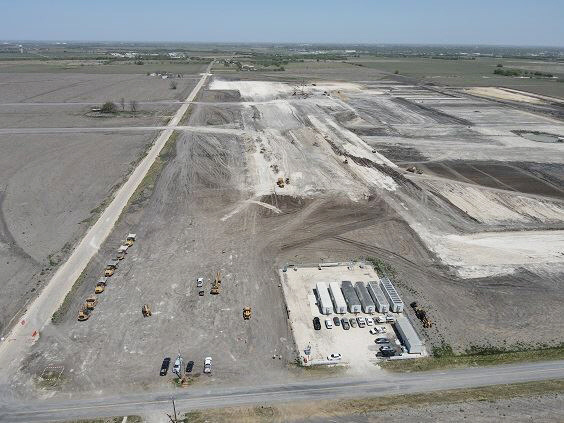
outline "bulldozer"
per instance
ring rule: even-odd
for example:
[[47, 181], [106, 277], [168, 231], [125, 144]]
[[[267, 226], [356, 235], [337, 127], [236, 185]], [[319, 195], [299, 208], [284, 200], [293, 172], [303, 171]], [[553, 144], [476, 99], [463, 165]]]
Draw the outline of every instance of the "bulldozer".
[[90, 315], [90, 310], [89, 310], [86, 308], [81, 308], [78, 313], [78, 321], [85, 321], [89, 319]]
[[103, 292], [104, 292], [106, 285], [107, 281], [107, 277], [101, 277], [98, 281], [95, 287], [95, 294], [99, 294]]
[[88, 297], [85, 302], [85, 308], [89, 310], [93, 310], [97, 304], [97, 299], [95, 295]]
[[129, 247], [133, 245], [134, 243], [136, 238], [136, 234], [129, 233], [123, 245], [127, 245]]
[[277, 181], [277, 186], [280, 188], [284, 188], [285, 184], [285, 182], [284, 178], [280, 177], [279, 177]]
[[246, 307], [244, 308], [243, 309], [243, 319], [245, 320], [249, 320], [251, 318], [251, 314], [252, 310], [251, 307]]
[[221, 272], [218, 271], [217, 273], [210, 292], [211, 294], [215, 295], [219, 294], [221, 286]]
[[107, 264], [104, 272], [104, 276], [107, 277], [111, 277], [114, 273], [118, 266], [118, 260], [110, 260]]
[[427, 315], [425, 310], [421, 307], [419, 306], [417, 302], [412, 302], [410, 305], [414, 310], [417, 318], [421, 321], [424, 328], [428, 328], [432, 327], [433, 323], [432, 322]]
[[148, 317], [152, 316], [152, 312], [150, 307], [148, 304], [144, 304], [142, 308], [142, 311], [143, 317]]

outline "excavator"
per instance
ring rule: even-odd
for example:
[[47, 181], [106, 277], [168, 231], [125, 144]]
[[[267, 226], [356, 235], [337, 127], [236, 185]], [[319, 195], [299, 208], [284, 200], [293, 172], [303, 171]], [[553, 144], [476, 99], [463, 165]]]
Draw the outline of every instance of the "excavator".
[[427, 315], [425, 310], [421, 307], [419, 306], [417, 302], [412, 302], [410, 305], [414, 310], [417, 318], [421, 321], [424, 328], [428, 328], [432, 327], [433, 324], [431, 320]]

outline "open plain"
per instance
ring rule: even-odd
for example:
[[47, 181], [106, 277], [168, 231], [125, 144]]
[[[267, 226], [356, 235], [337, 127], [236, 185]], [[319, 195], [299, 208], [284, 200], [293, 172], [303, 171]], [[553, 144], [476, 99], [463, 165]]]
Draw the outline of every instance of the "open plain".
[[[195, 362], [191, 383], [201, 385], [279, 382], [308, 377], [307, 371], [295, 365], [297, 353], [278, 272], [286, 263], [342, 261], [363, 257], [385, 262], [406, 305], [415, 300], [425, 308], [435, 325], [424, 330], [410, 307], [405, 310], [430, 347], [448, 345], [458, 353], [473, 348], [561, 345], [562, 339], [564, 288], [564, 143], [538, 142], [522, 136], [522, 130], [564, 137], [564, 124], [552, 115], [472, 95], [461, 90], [423, 86], [368, 67], [313, 62], [310, 68], [289, 69], [288, 73], [258, 72], [234, 73], [215, 68], [158, 159], [160, 166], [141, 184], [113, 230], [84, 271], [57, 317], [46, 326], [23, 359], [0, 369], [8, 375], [10, 395], [99, 394], [175, 387], [173, 378], [158, 376], [161, 359], [178, 355]], [[0, 160], [2, 170], [0, 235], [3, 242], [1, 272], [18, 303], [3, 296], [3, 327], [6, 331], [12, 316], [34, 295], [84, 232], [94, 211], [115, 190], [156, 136], [156, 131], [109, 131], [105, 133], [32, 135], [2, 134], [0, 139], [7, 147]], [[2, 128], [127, 127], [165, 125], [200, 77], [185, 75], [176, 94], [166, 82], [143, 75], [90, 75], [80, 73], [71, 87], [56, 73], [52, 93], [41, 84], [22, 96], [20, 90], [0, 92], [0, 120]], [[77, 321], [77, 312], [128, 232], [138, 237], [98, 298], [98, 304], [87, 322]], [[91, 117], [89, 108], [111, 97], [116, 102], [134, 90], [141, 109], [135, 116], [126, 111], [111, 118]], [[56, 383], [47, 386], [40, 377], [47, 367], [64, 369]], [[209, 294], [217, 271], [223, 276], [220, 295]], [[203, 375], [203, 359], [213, 355], [213, 375]], [[252, 319], [244, 322], [241, 309], [252, 306]], [[151, 304], [152, 317], [142, 317], [142, 304]], [[196, 286], [196, 278], [204, 277], [204, 295]], [[563, 112], [559, 103], [549, 103], [556, 114]], [[0, 78], [13, 83], [15, 76], [0, 73]], [[367, 375], [381, 371], [374, 365], [366, 369]], [[354, 374], [349, 368], [335, 371]]]

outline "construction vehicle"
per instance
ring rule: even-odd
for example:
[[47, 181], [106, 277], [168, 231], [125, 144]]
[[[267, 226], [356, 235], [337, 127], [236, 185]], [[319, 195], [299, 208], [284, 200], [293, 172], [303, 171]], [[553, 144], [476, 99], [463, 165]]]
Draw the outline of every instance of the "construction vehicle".
[[144, 304], [142, 308], [142, 311], [143, 317], [148, 317], [152, 316], [152, 312], [150, 307], [148, 304]]
[[221, 286], [221, 272], [218, 271], [217, 273], [210, 292], [211, 294], [215, 295], [219, 294], [219, 293]]
[[117, 260], [110, 260], [107, 264], [105, 269], [104, 276], [107, 277], [111, 277], [114, 273], [118, 266], [119, 261]]
[[425, 310], [421, 307], [419, 306], [417, 302], [412, 302], [410, 305], [414, 310], [417, 318], [421, 321], [424, 328], [428, 328], [432, 327], [432, 322], [427, 315]]
[[116, 255], [116, 260], [122, 260], [126, 257], [125, 256], [127, 253], [128, 246], [126, 245], [121, 245], [118, 249]]
[[95, 287], [95, 294], [99, 294], [103, 292], [104, 292], [107, 282], [107, 277], [100, 277]]
[[97, 304], [97, 299], [95, 295], [88, 297], [85, 302], [85, 307], [86, 309], [93, 310]]
[[423, 171], [415, 166], [411, 166], [406, 169], [407, 171], [412, 173], [423, 174]]
[[78, 313], [78, 321], [84, 321], [89, 319], [90, 315], [90, 310], [86, 308], [81, 308]]
[[284, 188], [285, 184], [284, 178], [280, 177], [279, 177], [277, 181], [277, 184], [279, 188]]
[[251, 307], [246, 307], [244, 308], [243, 309], [243, 316], [244, 320], [249, 320], [251, 318], [251, 314], [252, 310]]
[[132, 246], [135, 241], [136, 237], [136, 234], [129, 233], [126, 239], [124, 244], [128, 246], [128, 247]]

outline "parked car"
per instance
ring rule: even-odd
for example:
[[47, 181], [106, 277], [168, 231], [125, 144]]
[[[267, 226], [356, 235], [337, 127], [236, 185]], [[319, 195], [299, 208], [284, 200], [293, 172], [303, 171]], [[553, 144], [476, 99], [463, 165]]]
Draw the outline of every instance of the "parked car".
[[366, 317], [366, 325], [371, 326], [374, 324], [374, 321], [372, 317]]
[[333, 328], [333, 324], [331, 320], [330, 319], [326, 319], [325, 321], [325, 325], [327, 329], [331, 329]]
[[376, 327], [369, 329], [369, 333], [372, 335], [376, 335], [380, 333], [380, 330]]
[[350, 325], [352, 328], [356, 328], [357, 326], [357, 322], [355, 318], [350, 318], [349, 321]]
[[385, 316], [376, 316], [374, 319], [375, 322], [378, 323], [386, 323], [386, 319]]
[[346, 318], [342, 318], [342, 321], [341, 319], [342, 326], [344, 330], [348, 330], [350, 329], [350, 325], [348, 320]]
[[337, 361], [341, 360], [342, 357], [340, 353], [333, 353], [328, 356], [327, 355], [327, 360], [332, 361]]
[[319, 317], [315, 317], [313, 320], [313, 325], [315, 330], [319, 330], [321, 329], [321, 325]]
[[194, 361], [188, 361], [186, 368], [186, 373], [191, 373], [193, 369], [194, 363]]
[[182, 357], [178, 356], [176, 359], [172, 369], [173, 373], [177, 374], [178, 375], [180, 374], [182, 366]]
[[388, 344], [389, 342], [390, 341], [386, 338], [382, 337], [378, 338], [376, 338], [375, 343], [380, 344]]
[[163, 360], [160, 371], [160, 376], [164, 376], [168, 373], [168, 369], [169, 369], [171, 358], [169, 357], [167, 357]]
[[205, 280], [201, 277], [200, 277], [198, 278], [197, 279], [197, 287], [203, 287], [204, 281]]
[[340, 320], [339, 318], [335, 316], [333, 319], [334, 325], [336, 326], [340, 326], [341, 322], [340, 324]]
[[396, 319], [395, 316], [391, 315], [392, 314], [387, 314], [386, 317], [386, 322], [389, 323], [394, 323]]
[[380, 333], [387, 333], [387, 330], [385, 326], [380, 326], [378, 329]]
[[358, 325], [361, 329], [362, 328], [366, 326], [366, 322], [364, 317], [359, 317], [357, 319]]
[[385, 345], [385, 346], [380, 347], [380, 351], [382, 356], [387, 357], [395, 356], [396, 354], [395, 349], [389, 346]]
[[210, 357], [206, 357], [204, 361], [204, 373], [211, 373], [212, 365], [212, 358]]

